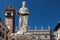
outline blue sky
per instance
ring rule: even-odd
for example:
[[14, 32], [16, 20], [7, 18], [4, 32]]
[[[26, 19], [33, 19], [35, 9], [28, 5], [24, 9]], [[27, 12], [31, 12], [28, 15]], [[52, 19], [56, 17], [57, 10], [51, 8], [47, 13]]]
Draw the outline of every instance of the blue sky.
[[[14, 6], [15, 10], [19, 10], [21, 8], [22, 4], [21, 5], [22, 1], [26, 1], [26, 4], [28, 8], [30, 13], [29, 20], [29, 24], [28, 24], [32, 29], [36, 26], [38, 27], [36, 28], [41, 28], [42, 25], [45, 29], [46, 28], [50, 25], [51, 29], [53, 30], [58, 23], [58, 22], [60, 19], [60, 0], [0, 0], [0, 18], [1, 16], [3, 23], [5, 21], [5, 17], [4, 19], [5, 15], [4, 17], [5, 11], [4, 13], [5, 9], [6, 6], [10, 6], [10, 5]], [[18, 26], [19, 24], [18, 25], [19, 21], [19, 16], [17, 14], [15, 17], [15, 26]]]

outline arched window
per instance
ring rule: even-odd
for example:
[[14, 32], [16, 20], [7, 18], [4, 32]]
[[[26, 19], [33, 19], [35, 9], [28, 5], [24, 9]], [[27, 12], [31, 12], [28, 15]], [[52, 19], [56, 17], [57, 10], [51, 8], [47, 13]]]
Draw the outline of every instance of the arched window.
[[11, 16], [11, 13], [7, 13], [8, 16]]

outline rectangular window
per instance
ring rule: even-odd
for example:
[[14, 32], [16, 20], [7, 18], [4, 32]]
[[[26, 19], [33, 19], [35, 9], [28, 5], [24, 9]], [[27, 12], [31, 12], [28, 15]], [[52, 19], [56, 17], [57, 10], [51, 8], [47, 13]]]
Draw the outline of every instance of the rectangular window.
[[0, 37], [2, 37], [2, 32], [0, 32]]
[[1, 29], [1, 24], [0, 27]]
[[4, 34], [3, 33], [2, 38], [4, 38]]

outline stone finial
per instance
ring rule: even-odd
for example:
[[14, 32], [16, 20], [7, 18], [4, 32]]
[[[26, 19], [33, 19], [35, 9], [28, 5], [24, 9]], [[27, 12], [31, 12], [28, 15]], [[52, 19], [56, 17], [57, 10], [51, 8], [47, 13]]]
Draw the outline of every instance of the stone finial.
[[17, 28], [16, 26], [16, 33], [18, 29]]
[[30, 25], [28, 29], [30, 30], [31, 29]]
[[50, 26], [48, 26], [49, 31], [50, 30]]
[[35, 26], [35, 31], [37, 28], [37, 26]]
[[43, 26], [40, 27], [43, 29]]
[[22, 7], [26, 7], [26, 2], [24, 0], [22, 3]]

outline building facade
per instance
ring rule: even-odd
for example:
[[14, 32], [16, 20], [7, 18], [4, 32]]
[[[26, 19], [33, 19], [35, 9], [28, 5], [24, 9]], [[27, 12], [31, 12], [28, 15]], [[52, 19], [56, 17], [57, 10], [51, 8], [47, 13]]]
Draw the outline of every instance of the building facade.
[[9, 30], [8, 29], [5, 24], [5, 23], [2, 22], [0, 18], [0, 40], [8, 40], [8, 35], [7, 35]]
[[60, 21], [56, 27], [55, 26], [54, 32], [55, 38], [56, 40], [60, 40]]

